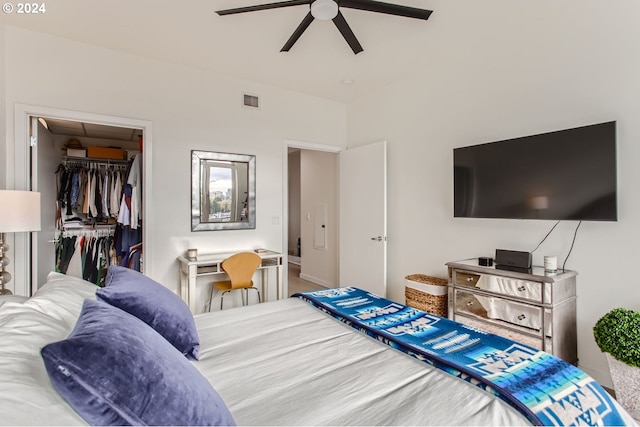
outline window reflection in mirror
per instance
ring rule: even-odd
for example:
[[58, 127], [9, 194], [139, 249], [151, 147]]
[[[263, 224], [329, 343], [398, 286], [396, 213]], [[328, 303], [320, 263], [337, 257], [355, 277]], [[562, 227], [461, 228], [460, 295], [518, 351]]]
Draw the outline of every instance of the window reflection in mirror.
[[198, 151], [193, 150], [192, 155], [192, 231], [238, 229], [255, 228], [255, 156], [235, 154]]

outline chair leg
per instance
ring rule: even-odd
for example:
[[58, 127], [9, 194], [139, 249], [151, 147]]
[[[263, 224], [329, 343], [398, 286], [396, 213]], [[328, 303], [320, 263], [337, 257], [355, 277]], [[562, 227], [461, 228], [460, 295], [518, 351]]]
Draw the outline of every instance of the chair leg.
[[213, 285], [211, 286], [210, 299], [208, 307], [208, 311], [211, 312], [212, 308], [212, 304], [214, 293], [214, 289], [215, 289]]
[[223, 310], [223, 302], [224, 294], [231, 291], [224, 291], [221, 295], [221, 302], [220, 309]]
[[[258, 302], [261, 303], [261, 299], [260, 292], [257, 287], [252, 287], [249, 289], [253, 289], [257, 292], [258, 298]], [[248, 289], [250, 288], [247, 288], [247, 297], [248, 295]]]
[[[249, 299], [248, 290], [251, 289], [255, 290], [257, 293], [258, 298], [258, 302], [261, 303], [261, 298], [260, 291], [255, 287], [252, 287], [248, 288], [240, 289], [242, 301], [242, 305], [245, 306], [245, 305], [249, 305]], [[222, 311], [223, 307], [223, 302], [224, 294], [225, 294], [232, 291], [230, 290], [222, 292], [221, 297], [221, 301], [220, 308]], [[213, 289], [212, 292], [212, 297], [210, 298], [213, 298]], [[211, 299], [210, 301], [210, 308], [211, 306]], [[242, 292], [244, 289], [244, 293]]]

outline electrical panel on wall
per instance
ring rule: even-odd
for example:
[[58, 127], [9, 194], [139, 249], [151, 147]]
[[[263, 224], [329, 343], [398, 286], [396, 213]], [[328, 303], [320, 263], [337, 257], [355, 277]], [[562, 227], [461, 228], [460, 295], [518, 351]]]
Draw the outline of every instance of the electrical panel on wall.
[[326, 231], [327, 213], [327, 204], [320, 204], [315, 206], [314, 215], [314, 249], [327, 249]]

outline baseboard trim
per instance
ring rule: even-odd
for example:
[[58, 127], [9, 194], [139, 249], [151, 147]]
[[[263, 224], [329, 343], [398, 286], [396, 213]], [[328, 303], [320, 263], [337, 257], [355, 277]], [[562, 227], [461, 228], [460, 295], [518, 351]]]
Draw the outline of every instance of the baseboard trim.
[[290, 255], [287, 258], [288, 262], [296, 265], [301, 266], [301, 258], [296, 256]]
[[604, 386], [603, 387], [605, 390], [606, 391], [615, 399], [616, 397], [615, 392], [616, 391], [612, 389]]
[[610, 376], [608, 372], [602, 372], [598, 370], [592, 369], [578, 364], [578, 368], [579, 368], [585, 372], [590, 376], [595, 379], [598, 383], [607, 389], [613, 390], [613, 384]]
[[326, 288], [332, 288], [336, 286], [332, 283], [326, 281], [304, 273], [300, 273], [299, 277], [304, 280], [317, 284]]

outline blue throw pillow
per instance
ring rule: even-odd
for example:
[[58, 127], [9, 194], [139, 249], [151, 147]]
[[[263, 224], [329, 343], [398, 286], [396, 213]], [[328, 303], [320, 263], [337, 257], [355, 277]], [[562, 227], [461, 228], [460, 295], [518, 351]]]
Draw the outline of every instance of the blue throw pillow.
[[199, 353], [199, 337], [193, 316], [188, 307], [181, 298], [164, 286], [139, 272], [124, 267], [112, 265], [108, 269], [104, 287], [96, 291], [96, 297], [137, 317], [154, 329], [189, 359], [197, 360]]
[[75, 327], [67, 339], [47, 345], [40, 351], [53, 386], [84, 420], [93, 425], [236, 425], [225, 404], [204, 376], [179, 352], [154, 330], [135, 317], [104, 302], [86, 299]]

